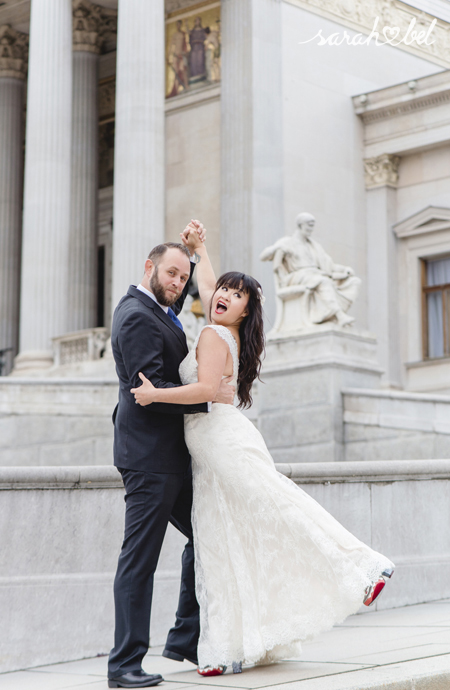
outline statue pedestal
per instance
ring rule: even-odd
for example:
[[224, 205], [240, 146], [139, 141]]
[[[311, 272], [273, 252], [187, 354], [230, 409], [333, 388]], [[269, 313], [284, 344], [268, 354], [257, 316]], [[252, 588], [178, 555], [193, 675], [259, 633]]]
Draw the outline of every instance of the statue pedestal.
[[274, 335], [267, 341], [266, 352], [262, 373], [263, 384], [258, 386], [258, 427], [263, 435], [275, 462], [285, 463], [339, 461], [344, 460], [344, 431], [341, 389], [349, 387], [356, 388], [379, 388], [382, 371], [377, 361], [376, 339], [372, 334], [351, 328], [344, 329], [330, 324], [323, 324], [290, 336], [278, 337]]

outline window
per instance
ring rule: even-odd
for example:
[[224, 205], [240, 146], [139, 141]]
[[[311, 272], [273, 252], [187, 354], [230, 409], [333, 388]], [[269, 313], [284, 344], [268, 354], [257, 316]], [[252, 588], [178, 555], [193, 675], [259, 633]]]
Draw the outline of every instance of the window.
[[422, 261], [422, 287], [423, 323], [423, 332], [424, 358], [438, 358], [450, 356], [450, 257], [439, 259]]

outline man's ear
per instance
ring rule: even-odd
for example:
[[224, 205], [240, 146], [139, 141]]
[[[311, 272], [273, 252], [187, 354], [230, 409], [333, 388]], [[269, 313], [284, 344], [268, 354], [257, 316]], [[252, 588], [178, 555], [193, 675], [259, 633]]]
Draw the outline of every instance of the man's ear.
[[148, 259], [147, 259], [145, 263], [145, 276], [146, 274], [149, 278], [150, 277], [152, 273], [154, 268], [154, 264], [152, 260]]

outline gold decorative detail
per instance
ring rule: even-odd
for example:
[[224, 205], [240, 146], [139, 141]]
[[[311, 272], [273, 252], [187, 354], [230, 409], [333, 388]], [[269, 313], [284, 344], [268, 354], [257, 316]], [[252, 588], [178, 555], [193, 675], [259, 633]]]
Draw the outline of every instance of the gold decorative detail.
[[[384, 40], [383, 28], [390, 37], [389, 29], [399, 28], [399, 37], [405, 35], [412, 20], [416, 20], [414, 30], [421, 31], [427, 31], [435, 17], [399, 0], [284, 0], [284, 2], [297, 6], [338, 22], [366, 35], [370, 34], [374, 26], [375, 18], [380, 18], [376, 30], [380, 35], [380, 42]], [[438, 18], [431, 35], [434, 41], [431, 45], [419, 45], [415, 42], [410, 45], [399, 44], [398, 48], [419, 56], [439, 65], [450, 68], [450, 24]], [[303, 36], [299, 40], [305, 40], [308, 36]]]
[[193, 300], [191, 307], [191, 312], [198, 318], [203, 317], [205, 316], [203, 308], [201, 301], [198, 298]]
[[28, 36], [14, 29], [7, 24], [0, 27], [0, 77], [12, 77], [20, 79], [25, 79], [28, 57]]
[[366, 188], [369, 189], [384, 186], [396, 187], [398, 182], [398, 172], [400, 161], [400, 157], [393, 154], [382, 154], [382, 155], [370, 158], [364, 160], [365, 176], [365, 180]]
[[73, 51], [91, 52], [99, 54], [106, 41], [111, 41], [111, 34], [114, 34], [114, 39], [117, 32], [117, 16], [115, 12], [93, 4], [87, 0], [73, 0]]

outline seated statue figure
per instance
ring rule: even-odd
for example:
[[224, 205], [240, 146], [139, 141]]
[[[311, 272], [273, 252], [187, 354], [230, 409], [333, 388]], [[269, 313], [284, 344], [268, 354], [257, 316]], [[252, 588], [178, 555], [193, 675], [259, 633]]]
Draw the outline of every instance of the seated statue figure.
[[[309, 213], [300, 213], [296, 220], [297, 228], [292, 236], [285, 236], [263, 251], [260, 257], [261, 261], [273, 261], [277, 297], [279, 298], [277, 320], [274, 331], [293, 331], [330, 321], [346, 327], [355, 320], [346, 313], [356, 298], [361, 282], [352, 269], [335, 263], [318, 242], [311, 238], [315, 223], [315, 217]], [[288, 307], [288, 303], [293, 301], [297, 304]]]

